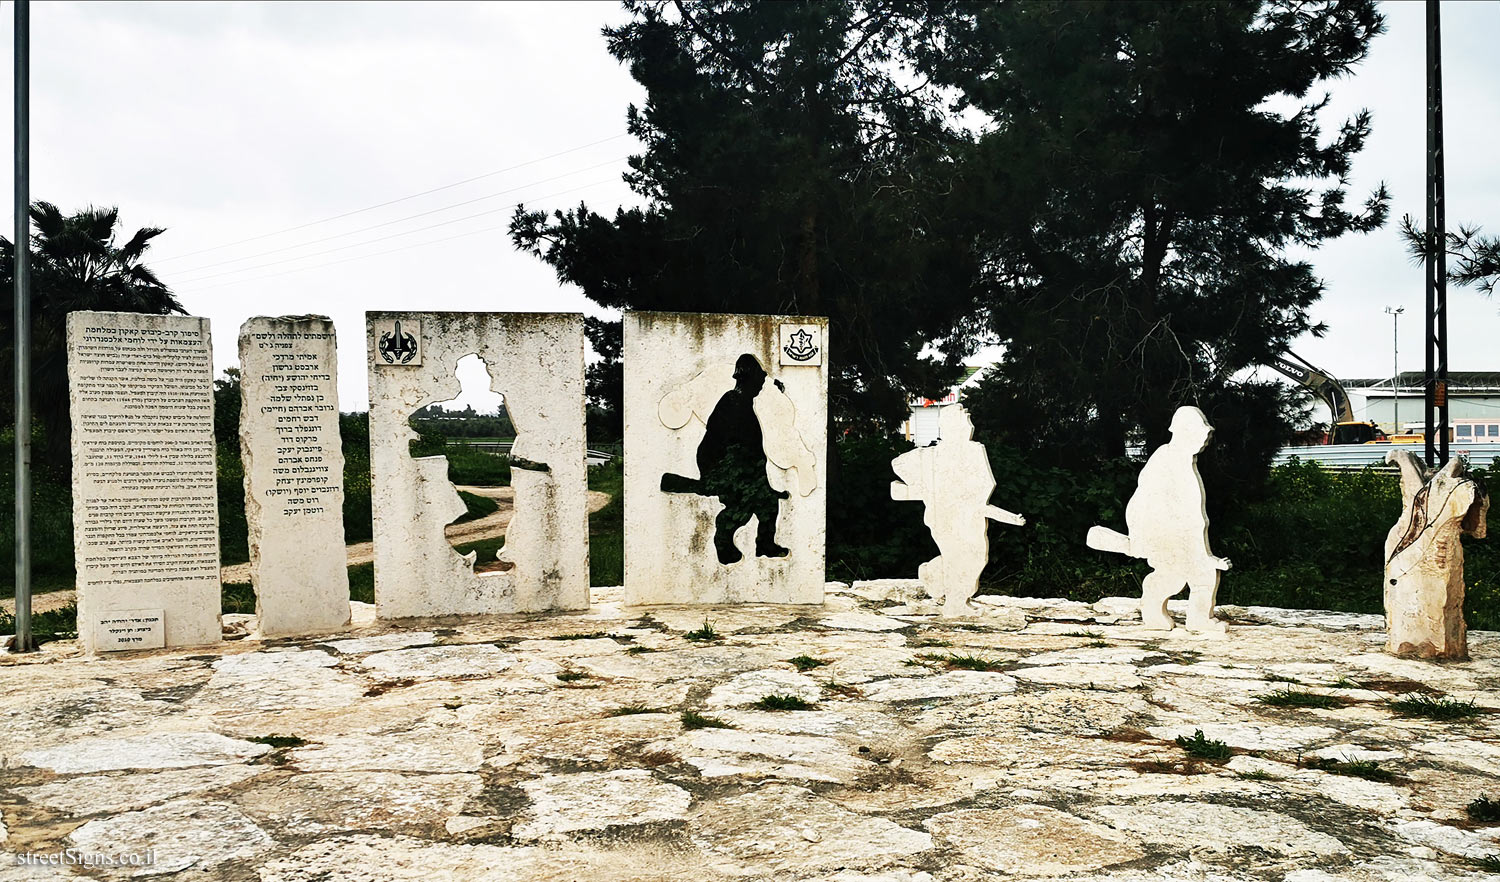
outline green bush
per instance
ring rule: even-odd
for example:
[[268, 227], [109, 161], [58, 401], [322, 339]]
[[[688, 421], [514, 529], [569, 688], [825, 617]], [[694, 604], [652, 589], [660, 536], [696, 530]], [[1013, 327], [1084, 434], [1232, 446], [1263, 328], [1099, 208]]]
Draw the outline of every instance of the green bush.
[[879, 578], [916, 578], [918, 565], [938, 554], [923, 520], [923, 507], [920, 503], [892, 501], [889, 488], [895, 477], [889, 464], [899, 454], [913, 448], [910, 443], [898, 438], [879, 436], [844, 436], [831, 443], [827, 501], [827, 578], [844, 581]]
[[623, 584], [623, 461], [617, 457], [607, 463], [590, 467], [588, 471], [589, 489], [610, 493], [611, 501], [599, 510], [589, 515], [590, 546], [590, 584], [596, 586], [614, 586]]

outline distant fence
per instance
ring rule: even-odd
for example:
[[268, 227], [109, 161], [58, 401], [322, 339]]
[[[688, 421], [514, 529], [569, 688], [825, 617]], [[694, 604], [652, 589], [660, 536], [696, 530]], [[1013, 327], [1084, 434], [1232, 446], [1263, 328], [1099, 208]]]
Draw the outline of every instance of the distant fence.
[[[1407, 449], [1421, 458], [1425, 448], [1420, 444], [1371, 443], [1362, 444], [1297, 446], [1282, 448], [1273, 458], [1273, 465], [1285, 465], [1294, 458], [1305, 462], [1314, 461], [1331, 470], [1358, 470], [1368, 467], [1395, 468], [1384, 463], [1386, 453], [1393, 449]], [[1500, 444], [1450, 446], [1450, 456], [1467, 456], [1472, 466], [1490, 468], [1500, 456]]]
[[[513, 445], [512, 441], [470, 441], [460, 438], [447, 438], [447, 444], [457, 446], [462, 446], [501, 456], [509, 456]], [[598, 465], [610, 462], [616, 456], [612, 452], [603, 450], [589, 449], [585, 451], [587, 465]]]

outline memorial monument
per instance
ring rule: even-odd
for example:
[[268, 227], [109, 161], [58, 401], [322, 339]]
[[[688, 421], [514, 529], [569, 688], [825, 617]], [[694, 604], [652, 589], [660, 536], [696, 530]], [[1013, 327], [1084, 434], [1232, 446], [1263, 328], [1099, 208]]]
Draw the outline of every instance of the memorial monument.
[[67, 315], [67, 344], [71, 421], [73, 512], [80, 640], [87, 651], [209, 644], [220, 640], [220, 566], [210, 330], [206, 317], [82, 311]]
[[635, 604], [768, 602], [775, 603], [822, 603], [824, 581], [826, 488], [823, 480], [827, 418], [828, 320], [811, 317], [629, 312], [623, 317], [625, 486], [625, 586], [627, 602]]
[[988, 520], [1019, 526], [1025, 525], [1025, 517], [988, 504], [995, 482], [984, 446], [972, 440], [973, 426], [962, 404], [945, 405], [939, 412], [939, 437], [937, 443], [902, 453], [891, 462], [897, 478], [890, 486], [892, 499], [918, 501], [925, 504], [924, 519], [939, 550], [939, 555], [919, 567], [918, 576], [926, 592], [941, 603], [943, 617], [961, 617], [975, 614], [970, 600], [978, 589], [978, 580], [988, 560]]
[[[499, 313], [397, 313], [367, 312], [376, 608], [380, 619], [588, 608], [589, 586], [583, 320], [579, 314]], [[460, 390], [456, 363], [473, 353], [487, 366], [491, 390], [502, 395], [516, 434], [510, 463], [515, 512], [498, 558], [480, 561], [474, 553], [459, 555], [449, 544], [443, 529], [466, 512], [466, 507], [449, 480], [446, 456], [412, 457], [409, 443], [418, 437], [408, 420], [421, 407], [454, 399]]]
[[327, 631], [345, 627], [351, 618], [343, 515], [344, 465], [339, 426], [336, 339], [332, 320], [322, 316], [252, 317], [241, 326], [238, 340], [242, 383], [240, 432], [251, 576], [255, 592], [259, 634], [268, 637]]
[[1143, 579], [1142, 620], [1146, 628], [1171, 630], [1174, 622], [1166, 610], [1167, 600], [1187, 587], [1189, 591], [1186, 627], [1192, 631], [1223, 634], [1226, 623], [1213, 617], [1220, 574], [1230, 568], [1230, 560], [1212, 555], [1209, 543], [1205, 492], [1196, 458], [1207, 446], [1213, 431], [1201, 409], [1186, 405], [1176, 410], [1170, 426], [1171, 440], [1152, 453], [1139, 477], [1137, 489], [1126, 506], [1127, 536], [1102, 526], [1092, 527], [1087, 535], [1088, 547], [1144, 559], [1153, 570]]
[[1387, 624], [1386, 651], [1399, 656], [1461, 660], [1468, 658], [1464, 602], [1465, 598], [1463, 536], [1483, 538], [1487, 531], [1488, 495], [1470, 474], [1466, 458], [1456, 456], [1440, 469], [1430, 470], [1409, 450], [1390, 450], [1385, 459], [1399, 468], [1403, 503], [1402, 515], [1386, 536], [1384, 602]]

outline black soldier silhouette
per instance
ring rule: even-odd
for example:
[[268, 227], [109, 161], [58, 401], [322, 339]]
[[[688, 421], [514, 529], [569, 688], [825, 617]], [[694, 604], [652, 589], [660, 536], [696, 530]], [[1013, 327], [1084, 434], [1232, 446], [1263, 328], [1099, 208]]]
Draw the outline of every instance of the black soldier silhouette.
[[753, 355], [745, 354], [737, 359], [733, 375], [736, 385], [720, 397], [705, 423], [706, 432], [696, 451], [699, 480], [671, 473], [664, 474], [660, 486], [664, 492], [689, 493], [718, 498], [724, 506], [716, 520], [715, 544], [720, 564], [733, 564], [744, 557], [734, 543], [734, 533], [754, 516], [759, 519], [755, 555], [763, 557], [785, 557], [789, 550], [774, 541], [780, 500], [789, 497], [787, 492], [774, 490], [769, 484], [762, 428], [754, 409], [754, 400], [764, 387], [767, 375]]

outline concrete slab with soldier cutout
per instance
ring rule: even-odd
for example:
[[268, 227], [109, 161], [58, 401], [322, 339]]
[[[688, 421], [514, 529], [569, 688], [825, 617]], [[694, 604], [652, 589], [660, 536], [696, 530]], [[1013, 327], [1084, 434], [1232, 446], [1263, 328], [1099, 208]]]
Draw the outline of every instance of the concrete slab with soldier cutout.
[[[367, 313], [376, 608], [380, 619], [578, 609], [588, 608], [589, 590], [583, 317], [575, 313], [373, 313]], [[408, 421], [418, 409], [458, 397], [457, 362], [476, 354], [487, 370], [490, 390], [501, 395], [517, 434], [510, 455], [515, 511], [501, 552], [487, 560], [457, 553], [449, 544], [443, 529], [467, 511], [450, 480], [446, 456], [412, 457], [409, 443], [418, 437]]]
[[625, 486], [625, 590], [628, 603], [820, 603], [823, 598], [825, 546], [828, 349], [828, 320], [816, 317], [630, 312], [623, 317]]

